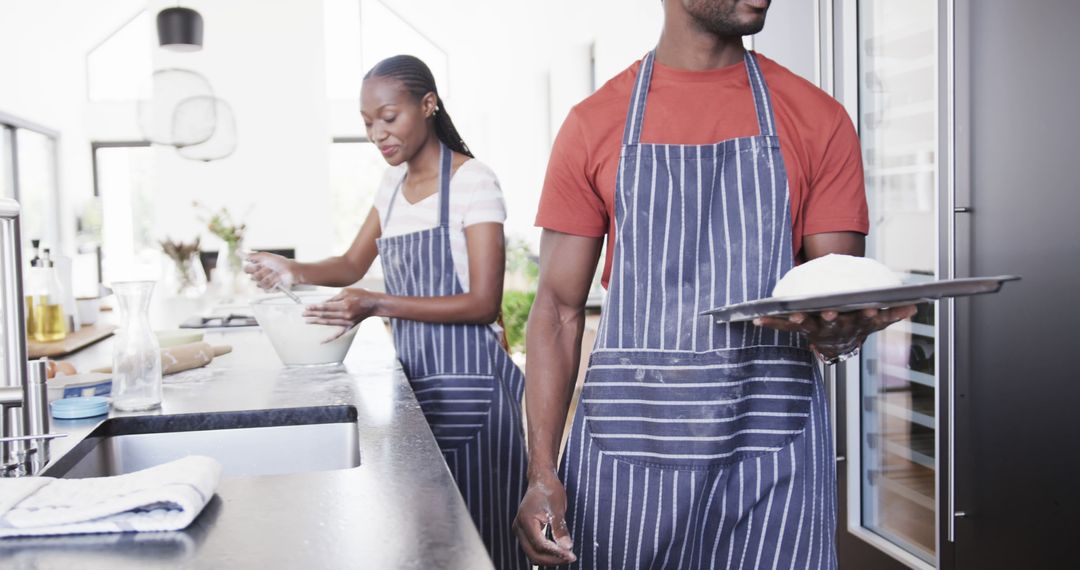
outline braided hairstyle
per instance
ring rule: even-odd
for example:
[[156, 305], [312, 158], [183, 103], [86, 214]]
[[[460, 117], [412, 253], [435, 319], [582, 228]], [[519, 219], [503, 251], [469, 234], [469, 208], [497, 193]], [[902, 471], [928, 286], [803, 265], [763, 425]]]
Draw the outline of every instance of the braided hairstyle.
[[397, 55], [381, 61], [365, 74], [364, 80], [374, 77], [391, 78], [400, 81], [407, 92], [419, 100], [429, 93], [435, 93], [437, 108], [433, 117], [436, 135], [440, 141], [452, 150], [471, 158], [475, 158], [458, 132], [446, 110], [446, 106], [439, 96], [433, 74], [427, 65], [419, 58], [409, 55]]

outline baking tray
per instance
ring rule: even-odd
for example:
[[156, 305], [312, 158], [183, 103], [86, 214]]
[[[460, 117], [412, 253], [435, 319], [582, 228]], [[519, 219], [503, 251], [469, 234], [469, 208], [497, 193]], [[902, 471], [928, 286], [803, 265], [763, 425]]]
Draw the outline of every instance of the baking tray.
[[1005, 275], [1001, 276], [954, 279], [884, 288], [879, 288], [833, 294], [783, 297], [773, 297], [731, 305], [704, 311], [700, 315], [712, 317], [716, 323], [742, 322], [761, 317], [776, 316], [799, 312], [818, 312], [826, 310], [845, 312], [871, 308], [883, 308], [915, 304], [945, 298], [997, 293], [1005, 282], [1019, 280], [1019, 276]]
[[228, 315], [206, 316], [197, 316], [189, 319], [180, 324], [180, 328], [188, 329], [235, 328], [254, 327], [259, 325], [252, 315], [232, 314]]

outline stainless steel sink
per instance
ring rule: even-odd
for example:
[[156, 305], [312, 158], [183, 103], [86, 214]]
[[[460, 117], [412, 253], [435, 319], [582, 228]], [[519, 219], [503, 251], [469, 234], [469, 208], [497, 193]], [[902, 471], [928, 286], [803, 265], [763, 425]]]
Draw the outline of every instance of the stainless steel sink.
[[74, 478], [110, 476], [133, 472], [190, 455], [206, 455], [222, 463], [224, 477], [270, 475], [355, 468], [361, 463], [356, 422], [356, 408], [351, 405], [254, 411], [109, 418], [44, 472], [44, 476]]

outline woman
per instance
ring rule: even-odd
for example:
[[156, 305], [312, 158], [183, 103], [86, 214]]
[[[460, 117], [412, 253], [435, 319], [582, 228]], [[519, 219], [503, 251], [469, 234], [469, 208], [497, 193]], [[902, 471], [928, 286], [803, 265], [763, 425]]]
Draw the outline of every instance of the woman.
[[372, 316], [390, 318], [398, 356], [496, 567], [527, 568], [526, 560], [510, 528], [524, 489], [525, 458], [520, 405], [525, 379], [498, 342], [501, 332], [495, 324], [500, 309], [505, 252], [502, 226], [506, 210], [495, 173], [474, 158], [451, 121], [428, 66], [413, 56], [396, 56], [378, 63], [364, 78], [361, 94], [361, 110], [368, 136], [391, 166], [383, 178], [373, 207], [350, 248], [343, 255], [312, 263], [301, 263], [264, 253], [253, 254], [246, 269], [263, 290], [296, 283], [346, 287], [363, 278], [378, 254], [384, 269], [386, 294], [349, 287], [328, 302], [306, 309], [310, 322], [340, 326], [345, 330]]

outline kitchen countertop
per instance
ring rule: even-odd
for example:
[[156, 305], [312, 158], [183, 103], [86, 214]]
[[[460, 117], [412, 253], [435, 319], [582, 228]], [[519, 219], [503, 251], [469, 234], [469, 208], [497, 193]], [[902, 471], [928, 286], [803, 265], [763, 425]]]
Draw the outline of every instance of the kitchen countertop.
[[[379, 319], [370, 319], [361, 326], [345, 364], [339, 367], [291, 369], [281, 366], [267, 338], [256, 329], [205, 333], [207, 343], [232, 345], [235, 350], [204, 368], [165, 377], [163, 407], [157, 414], [258, 410], [331, 405], [356, 406], [361, 465], [353, 469], [255, 477], [223, 478], [214, 497], [193, 524], [184, 531], [0, 540], [0, 567], [55, 568], [371, 568], [492, 568], [490, 561], [419, 406], [397, 362], [389, 335]], [[51, 432], [71, 434], [54, 442], [53, 462], [104, 420], [105, 416], [83, 420], [53, 420]], [[85, 350], [73, 359], [82, 370], [108, 363], [110, 340]], [[109, 417], [137, 415], [112, 412]]]

